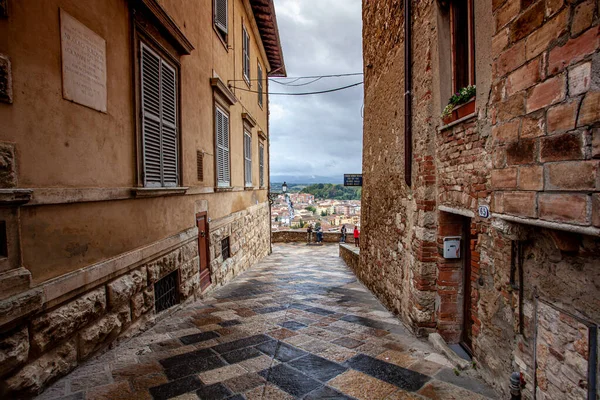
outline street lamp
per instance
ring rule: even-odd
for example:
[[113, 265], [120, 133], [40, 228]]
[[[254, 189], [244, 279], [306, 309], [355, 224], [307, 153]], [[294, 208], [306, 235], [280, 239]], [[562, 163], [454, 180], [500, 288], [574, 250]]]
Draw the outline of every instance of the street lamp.
[[285, 194], [287, 191], [287, 185], [285, 181], [284, 182], [282, 185], [282, 192]]
[[286, 182], [285, 181], [282, 185], [282, 193], [275, 192], [269, 191], [268, 193], [268, 197], [270, 205], [272, 206], [274, 202], [278, 195], [283, 194], [286, 196], [287, 196], [287, 189], [288, 187]]

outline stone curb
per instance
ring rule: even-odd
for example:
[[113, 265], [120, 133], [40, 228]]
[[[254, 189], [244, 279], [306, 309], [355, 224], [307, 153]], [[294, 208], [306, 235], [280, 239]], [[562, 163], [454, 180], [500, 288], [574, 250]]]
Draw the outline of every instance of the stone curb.
[[471, 365], [468, 361], [463, 359], [450, 349], [442, 337], [437, 333], [431, 333], [428, 337], [429, 342], [439, 351], [449, 359], [458, 369], [463, 370], [468, 369]]

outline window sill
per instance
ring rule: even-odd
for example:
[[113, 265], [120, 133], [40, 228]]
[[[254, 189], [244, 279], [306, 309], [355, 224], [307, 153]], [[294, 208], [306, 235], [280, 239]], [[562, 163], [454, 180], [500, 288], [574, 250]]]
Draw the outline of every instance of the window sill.
[[163, 187], [159, 188], [137, 188], [131, 189], [136, 198], [146, 198], [166, 196], [183, 195], [187, 193], [188, 187]]
[[251, 191], [258, 190], [258, 188], [256, 187], [251, 186], [247, 186], [243, 188], [245, 189], [243, 190], [247, 191]]
[[31, 200], [33, 194], [33, 190], [29, 189], [0, 189], [0, 205], [21, 205], [27, 203]]
[[227, 53], [228, 51], [229, 53], [229, 49], [227, 40], [224, 39], [222, 35], [228, 36], [228, 35], [223, 33], [216, 27], [214, 23], [213, 24], [213, 29], [217, 36], [219, 40], [223, 46]]
[[244, 189], [240, 187], [215, 187], [214, 191], [215, 193], [226, 192], [234, 192], [243, 191]]

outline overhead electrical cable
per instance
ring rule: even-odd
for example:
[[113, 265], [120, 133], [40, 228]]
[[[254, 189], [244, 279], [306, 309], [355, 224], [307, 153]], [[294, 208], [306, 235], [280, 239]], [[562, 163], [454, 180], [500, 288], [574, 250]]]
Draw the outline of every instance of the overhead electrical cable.
[[[271, 95], [294, 96], [298, 96], [318, 94], [328, 93], [342, 90], [357, 86], [363, 84], [363, 81], [345, 86], [326, 90], [311, 92], [296, 93], [274, 92], [264, 92], [264, 94]], [[253, 93], [258, 93], [258, 91], [248, 89], [239, 87], [234, 87], [234, 89], [239, 90], [245, 91]]]
[[[327, 75], [315, 75], [311, 76], [291, 77], [268, 77], [269, 80], [276, 82], [287, 80], [295, 80], [292, 82], [285, 82], [288, 83], [293, 83], [301, 79], [327, 78], [339, 77], [356, 76], [363, 75], [363, 72], [358, 72], [356, 73], [335, 74]], [[243, 79], [238, 79], [228, 80], [228, 82], [247, 81], [256, 81], [259, 79]]]
[[291, 87], [294, 87], [305, 86], [316, 82], [323, 78], [324, 77], [318, 77], [311, 81], [299, 84], [293, 84], [295, 81], [288, 83], [284, 82], [280, 82], [275, 80], [271, 81], [280, 85]]

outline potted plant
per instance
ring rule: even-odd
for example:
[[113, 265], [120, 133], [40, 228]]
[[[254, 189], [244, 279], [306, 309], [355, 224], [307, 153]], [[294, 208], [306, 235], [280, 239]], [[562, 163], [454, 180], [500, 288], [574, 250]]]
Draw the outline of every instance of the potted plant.
[[474, 84], [461, 89], [450, 98], [447, 106], [445, 107], [441, 116], [445, 124], [447, 124], [471, 114], [475, 111], [475, 103], [474, 98], [476, 94], [476, 88]]

